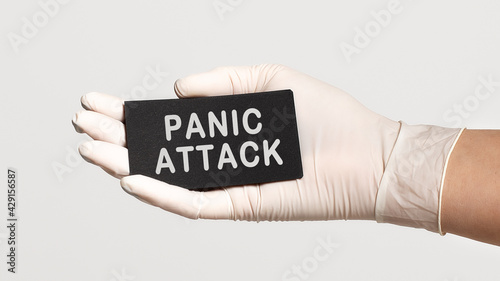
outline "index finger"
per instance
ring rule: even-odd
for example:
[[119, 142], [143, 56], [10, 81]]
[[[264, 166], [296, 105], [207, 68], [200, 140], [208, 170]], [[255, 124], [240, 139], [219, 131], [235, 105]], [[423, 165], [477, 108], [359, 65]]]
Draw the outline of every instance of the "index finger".
[[102, 93], [96, 92], [91, 92], [86, 94], [81, 97], [81, 101], [82, 107], [88, 110], [100, 113], [115, 119], [122, 122], [124, 121], [124, 102], [121, 98], [114, 96]]

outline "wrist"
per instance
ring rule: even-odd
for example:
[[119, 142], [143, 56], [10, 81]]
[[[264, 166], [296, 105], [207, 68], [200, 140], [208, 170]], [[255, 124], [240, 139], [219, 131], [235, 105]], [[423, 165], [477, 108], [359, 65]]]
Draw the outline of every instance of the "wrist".
[[418, 228], [424, 228], [430, 231], [440, 232], [439, 221], [439, 207], [444, 174], [449, 156], [463, 129], [453, 129], [427, 125], [409, 125], [402, 123], [400, 132], [383, 174], [377, 195], [375, 206], [375, 217], [377, 222], [383, 222]]

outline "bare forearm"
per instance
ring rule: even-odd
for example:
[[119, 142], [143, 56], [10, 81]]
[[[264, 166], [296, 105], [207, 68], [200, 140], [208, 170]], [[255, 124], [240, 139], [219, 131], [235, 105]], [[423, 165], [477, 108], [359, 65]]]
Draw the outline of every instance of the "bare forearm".
[[465, 130], [457, 143], [455, 148], [450, 157], [443, 189], [441, 221], [443, 232], [451, 233], [500, 246], [500, 130]]

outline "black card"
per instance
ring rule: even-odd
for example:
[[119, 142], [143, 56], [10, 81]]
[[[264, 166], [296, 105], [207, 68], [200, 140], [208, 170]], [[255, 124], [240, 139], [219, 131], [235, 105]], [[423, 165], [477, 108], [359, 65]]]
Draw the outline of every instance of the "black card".
[[125, 101], [126, 128], [130, 170], [130, 174], [140, 174], [161, 180], [171, 184], [194, 190], [202, 190], [220, 187], [250, 184], [297, 179], [303, 176], [296, 117], [292, 90], [235, 95], [184, 99]]

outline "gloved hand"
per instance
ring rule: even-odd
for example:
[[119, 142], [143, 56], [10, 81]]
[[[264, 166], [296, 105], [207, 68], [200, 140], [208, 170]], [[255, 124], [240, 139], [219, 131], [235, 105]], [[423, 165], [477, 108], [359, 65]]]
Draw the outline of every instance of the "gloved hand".
[[250, 67], [223, 67], [177, 80], [174, 89], [179, 98], [238, 94], [286, 89], [291, 89], [294, 93], [304, 177], [296, 180], [255, 185], [237, 186], [202, 192], [192, 191], [139, 175], [129, 176], [123, 109], [123, 101], [115, 97], [98, 93], [91, 93], [82, 97], [81, 102], [85, 110], [76, 114], [73, 120], [76, 130], [89, 135], [95, 140], [82, 145], [79, 150], [84, 159], [103, 168], [106, 172], [121, 179], [121, 185], [126, 192], [147, 203], [189, 218], [222, 219], [261, 221], [363, 219], [394, 223], [438, 231], [439, 196], [448, 155], [460, 133], [460, 129], [447, 129], [434, 126], [411, 126], [390, 120], [367, 109], [348, 94], [330, 85], [281, 65], [258, 65]]

